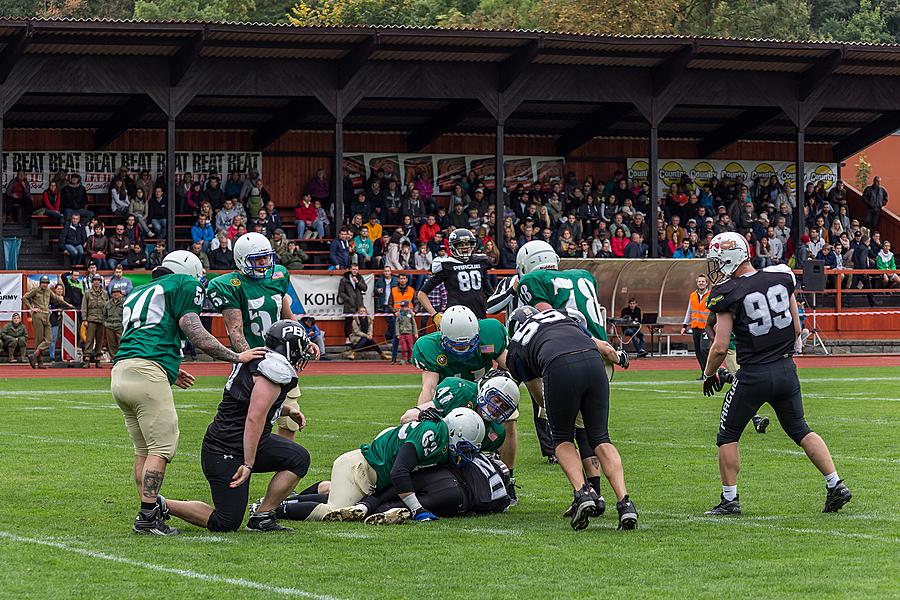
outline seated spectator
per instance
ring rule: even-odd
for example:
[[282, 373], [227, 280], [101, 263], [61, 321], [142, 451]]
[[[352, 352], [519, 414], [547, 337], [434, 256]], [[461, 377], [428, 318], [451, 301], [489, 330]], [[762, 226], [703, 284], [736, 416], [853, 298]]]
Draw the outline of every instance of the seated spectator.
[[326, 356], [325, 333], [317, 326], [315, 317], [307, 315], [300, 318], [300, 322], [304, 329], [309, 340], [317, 345], [320, 352], [320, 356], [319, 360], [331, 360]]
[[73, 213], [68, 223], [64, 225], [60, 233], [59, 246], [64, 255], [69, 255], [72, 265], [84, 265], [84, 245], [87, 240], [87, 234], [84, 227], [80, 221], [81, 217], [79, 213]]
[[621, 212], [614, 215], [613, 221], [608, 228], [610, 235], [615, 236], [616, 230], [620, 228], [624, 229], [624, 234], [626, 238], [630, 238], [631, 234], [630, 230], [624, 223], [624, 216]]
[[648, 251], [647, 245], [643, 243], [643, 236], [639, 233], [636, 232], [631, 234], [631, 239], [625, 248], [624, 253], [623, 252], [624, 258], [641, 259], [646, 258]]
[[[468, 224], [468, 215], [463, 210], [463, 206], [460, 204], [454, 206], [450, 214], [449, 219], [450, 225], [456, 228], [467, 228]], [[477, 208], [475, 212], [477, 213]]]
[[559, 231], [568, 230], [571, 232], [573, 239], [581, 239], [583, 230], [581, 223], [576, 219], [576, 215], [573, 213], [567, 213], [565, 220], [561, 221], [559, 225]]
[[[557, 253], [561, 255], [566, 252], [570, 245], [576, 243], [574, 238], [568, 229], [564, 229], [561, 233], [558, 239], [558, 242], [555, 247]], [[523, 245], [520, 239], [520, 246]]]
[[[26, 363], [26, 351], [28, 334], [24, 324], [23, 325], [20, 313], [14, 313], [11, 320], [0, 331], [0, 342], [2, 342], [2, 349], [6, 350], [8, 354], [8, 361], [12, 363], [19, 362]], [[19, 356], [17, 359], [17, 352]]]
[[207, 250], [215, 235], [212, 227], [207, 220], [206, 216], [201, 214], [191, 230], [192, 238], [193, 243], [200, 243], [203, 251]]
[[686, 239], [682, 239], [680, 246], [676, 249], [671, 258], [680, 259], [691, 259], [695, 256], [691, 247], [690, 240], [685, 238]]
[[576, 258], [583, 259], [594, 258], [594, 254], [592, 253], [590, 243], [586, 240], [581, 240], [579, 243], [579, 249], [575, 257]]
[[[233, 257], [233, 252], [231, 248], [231, 241], [228, 237], [226, 231], [220, 231], [211, 245], [210, 250], [207, 254], [210, 264], [210, 270], [218, 271], [223, 270], [229, 270], [234, 268]], [[277, 262], [281, 263], [280, 256]]]
[[771, 244], [771, 239], [767, 236], [762, 236], [756, 243], [755, 251], [757, 258], [757, 262], [758, 268], [765, 268], [775, 264], [774, 250]]
[[119, 264], [114, 268], [114, 272], [107, 285], [107, 291], [110, 295], [114, 289], [120, 289], [126, 297], [133, 290], [133, 285], [130, 279], [124, 277], [124, 266]]
[[128, 212], [130, 204], [129, 194], [123, 179], [117, 178], [114, 182], [112, 189], [110, 191], [111, 212], [116, 215], [125, 216]]
[[824, 246], [825, 242], [821, 237], [818, 229], [814, 228], [809, 231], [809, 241], [805, 243], [809, 256], [817, 256]]
[[283, 253], [279, 254], [277, 258], [279, 264], [284, 265], [289, 271], [302, 270], [305, 263], [309, 261], [309, 257], [305, 251], [294, 240], [289, 240]]
[[382, 233], [382, 226], [379, 221], [378, 216], [374, 212], [369, 215], [365, 228], [370, 242], [373, 243], [381, 237]]
[[[895, 257], [891, 250], [892, 246], [890, 241], [884, 241], [881, 249], [876, 256], [876, 269], [883, 270], [897, 270]], [[900, 275], [894, 273], [886, 274], [882, 275], [882, 282], [885, 287], [895, 288], [900, 286]]]
[[94, 227], [93, 233], [89, 236], [85, 243], [85, 253], [91, 261], [95, 263], [100, 270], [108, 270], [107, 256], [109, 243], [109, 239], [105, 236], [103, 224], [98, 222]]
[[442, 207], [438, 207], [436, 217], [435, 215], [435, 220], [437, 224], [442, 230], [448, 230], [451, 226], [451, 220], [446, 208]]
[[369, 269], [370, 267], [373, 255], [373, 243], [369, 236], [368, 225], [363, 225], [360, 229], [358, 234], [353, 239], [357, 257], [357, 264], [364, 269]]
[[137, 243], [131, 245], [127, 254], [126, 259], [127, 267], [133, 270], [142, 269], [146, 269], [148, 261], [148, 259], [141, 244]]
[[153, 195], [150, 199], [149, 204], [149, 215], [151, 227], [156, 236], [165, 238], [167, 234], [168, 212], [168, 199], [162, 187], [156, 186], [153, 191]]
[[324, 224], [319, 220], [316, 208], [309, 193], [305, 193], [297, 205], [294, 210], [295, 222], [297, 237], [301, 239], [316, 237], [325, 238]]
[[632, 342], [639, 358], [646, 355], [644, 343], [644, 335], [641, 330], [642, 324], [642, 315], [641, 310], [637, 304], [636, 297], [629, 298], [627, 306], [622, 308], [621, 317], [626, 323], [623, 330], [623, 344]]
[[124, 232], [129, 241], [130, 244], [137, 243], [143, 243], [143, 235], [137, 223], [137, 221], [134, 215], [128, 215], [125, 222], [125, 228]]
[[138, 187], [134, 195], [129, 199], [129, 215], [134, 217], [137, 225], [141, 233], [141, 237], [154, 237], [154, 233], [150, 229], [147, 222], [149, 211], [148, 200], [144, 193], [143, 187]]
[[274, 231], [278, 228], [274, 219], [265, 208], [262, 208], [257, 211], [256, 215], [257, 217], [255, 223], [262, 225], [262, 234], [271, 239], [274, 235]]
[[[165, 245], [165, 241], [161, 239], [157, 239], [155, 248], [150, 254], [147, 265], [147, 269], [152, 271], [156, 267], [160, 266], [167, 253]], [[229, 260], [229, 265], [224, 268], [228, 269], [232, 268], [231, 262]]]
[[611, 248], [614, 256], [620, 258], [624, 257], [624, 251], [630, 240], [625, 235], [625, 229], [620, 227], [616, 229], [616, 231], [611, 241]]
[[185, 196], [185, 203], [186, 209], [196, 216], [199, 212], [203, 197], [202, 184], [198, 181], [190, 183], [190, 189]]
[[202, 242], [195, 242], [191, 245], [190, 250], [194, 255], [198, 257], [205, 271], [209, 271], [210, 267], [209, 260], [207, 255], [203, 249], [203, 245]]
[[245, 226], [243, 217], [239, 215], [235, 215], [232, 219], [232, 225], [227, 229], [227, 233], [229, 240], [234, 240], [239, 237], [238, 233], [240, 228]]
[[342, 227], [339, 231], [338, 238], [333, 240], [330, 247], [329, 260], [332, 267], [336, 269], [346, 269], [350, 268], [351, 261], [350, 252], [350, 230], [346, 227]]
[[387, 252], [390, 242], [391, 235], [386, 231], [382, 233], [381, 238], [375, 241], [373, 245], [372, 268], [381, 268], [385, 266]]
[[83, 221], [94, 216], [94, 213], [86, 209], [87, 203], [87, 193], [85, 188], [81, 183], [81, 175], [74, 173], [69, 176], [68, 184], [60, 190], [62, 211], [66, 220], [69, 219], [72, 213], [77, 212], [81, 215]]
[[362, 306], [357, 309], [358, 315], [352, 318], [351, 332], [349, 337], [350, 343], [350, 349], [344, 353], [344, 357], [355, 361], [357, 351], [374, 350], [379, 352], [384, 360], [390, 360], [390, 353], [381, 352], [378, 345], [374, 340], [374, 320], [368, 316], [366, 307]]
[[[224, 206], [225, 194], [221, 187], [221, 182], [219, 176], [214, 174], [208, 178], [206, 188], [203, 193], [202, 200], [210, 203], [211, 207], [216, 211]], [[255, 214], [255, 211], [254, 211], [249, 214]], [[255, 208], [258, 210], [259, 206]]]
[[665, 229], [660, 229], [658, 232], [658, 250], [660, 258], [672, 258], [676, 249], [673, 241], [667, 238]]
[[128, 248], [131, 244], [130, 240], [125, 234], [125, 228], [124, 224], [118, 224], [115, 228], [115, 233], [109, 237], [107, 264], [108, 268], [115, 269], [117, 265], [125, 260], [127, 256]]
[[229, 176], [224, 188], [224, 191], [226, 198], [235, 198], [239, 197], [244, 184], [238, 171], [232, 171]]
[[428, 215], [424, 224], [420, 227], [418, 239], [420, 243], [427, 243], [433, 239], [438, 231], [441, 231], [440, 227], [436, 224], [434, 215]]
[[62, 205], [61, 194], [56, 181], [51, 181], [48, 186], [48, 189], [43, 192], [42, 197], [42, 206], [44, 214], [52, 219], [56, 223], [61, 225], [64, 224], [64, 217], [62, 211]]
[[616, 258], [612, 251], [611, 244], [610, 240], [607, 239], [602, 241], [600, 249], [595, 254], [595, 258]]
[[236, 205], [234, 199], [229, 197], [225, 199], [223, 206], [216, 214], [215, 219], [215, 228], [216, 232], [223, 230], [227, 230], [231, 225], [235, 216], [245, 216], [243, 208], [240, 204]]

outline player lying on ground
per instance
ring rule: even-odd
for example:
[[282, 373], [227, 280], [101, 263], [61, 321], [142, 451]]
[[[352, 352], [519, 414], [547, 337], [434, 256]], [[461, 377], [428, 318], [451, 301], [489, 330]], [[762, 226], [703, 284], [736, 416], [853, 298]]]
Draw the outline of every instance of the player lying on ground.
[[[478, 319], [471, 310], [463, 306], [452, 306], [445, 311], [440, 323], [440, 331], [419, 337], [413, 348], [412, 363], [422, 370], [422, 386], [417, 402], [418, 406], [432, 402], [438, 385], [448, 377], [455, 377], [474, 382], [496, 366], [505, 370], [507, 332], [502, 323], [495, 319]], [[500, 457], [510, 470], [513, 481], [518, 443], [517, 424], [518, 410], [504, 421], [505, 439], [500, 449]]]
[[[472, 460], [461, 464], [445, 463], [414, 471], [411, 475], [413, 489], [424, 510], [440, 518], [503, 512], [510, 506], [511, 499], [508, 493], [509, 473], [505, 465], [497, 459], [479, 453], [472, 456]], [[361, 499], [358, 503], [366, 507], [365, 524], [400, 524], [412, 516], [404, 501], [399, 496], [395, 487], [391, 486]], [[327, 489], [330, 482], [319, 482], [298, 496], [285, 500], [276, 511], [276, 517], [297, 520], [306, 520], [317, 505], [327, 502]]]
[[800, 383], [792, 357], [801, 327], [795, 295], [796, 279], [787, 266], [768, 267], [758, 272], [750, 263], [749, 248], [744, 237], [731, 231], [717, 235], [711, 242], [708, 259], [710, 279], [715, 285], [707, 301], [708, 308], [717, 315], [716, 333], [704, 373], [703, 393], [708, 396], [720, 390], [723, 382], [718, 370], [727, 354], [730, 337], [734, 333], [740, 370], [724, 399], [717, 438], [719, 467], [722, 484], [721, 502], [706, 515], [739, 515], [741, 511], [737, 488], [740, 460], [738, 442], [745, 427], [763, 403], [768, 402], [773, 408], [783, 429], [826, 478], [826, 499], [822, 512], [836, 512], [852, 498], [851, 492], [839, 478], [829, 451], [823, 439], [810, 429], [804, 417]]
[[436, 421], [417, 421], [383, 430], [370, 444], [364, 444], [358, 449], [343, 454], [334, 461], [327, 502], [313, 507], [306, 520], [348, 521], [361, 520], [368, 515], [368, 507], [359, 503], [365, 497], [393, 486], [415, 520], [420, 521], [434, 520], [435, 516], [423, 507], [416, 495], [411, 475], [415, 469], [452, 461], [458, 464], [469, 461], [480, 449], [485, 430], [483, 420], [473, 411], [466, 408], [456, 408], [444, 419]]
[[551, 309], [541, 312], [532, 306], [518, 308], [510, 317], [508, 324], [511, 335], [507, 364], [514, 379], [526, 382], [531, 393], [546, 409], [558, 461], [574, 490], [571, 515], [571, 527], [576, 530], [586, 529], [590, 517], [598, 515], [598, 495], [586, 481], [580, 457], [574, 446], [575, 424], [578, 413], [582, 416], [587, 437], [616, 496], [620, 530], [636, 528], [638, 514], [627, 493], [620, 455], [610, 441], [608, 432], [609, 386], [601, 347], [608, 347], [608, 351], [615, 352], [609, 345], [588, 335], [575, 320], [556, 310]]
[[[267, 532], [291, 530], [276, 523], [275, 510], [308, 471], [310, 460], [309, 452], [300, 445], [276, 435], [271, 435], [272, 425], [281, 413], [287, 393], [296, 387], [298, 376], [311, 357], [310, 343], [302, 326], [294, 321], [280, 320], [271, 325], [264, 337], [267, 351], [264, 357], [236, 367], [227, 381], [223, 397], [213, 421], [208, 428], [201, 448], [201, 467], [209, 483], [213, 505], [200, 501], [161, 500], [162, 509], [192, 524], [214, 531], [235, 531], [241, 526], [247, 506], [251, 473], [275, 473], [260, 504], [252, 511], [246, 526], [248, 530]], [[296, 408], [290, 408], [287, 416], [296, 421], [301, 429], [305, 426], [305, 416]]]
[[[234, 259], [236, 270], [215, 278], [209, 283], [207, 293], [214, 308], [221, 313], [233, 350], [240, 352], [252, 346], [264, 346], [264, 336], [271, 324], [280, 319], [293, 320], [289, 291], [290, 283], [290, 274], [284, 266], [276, 265], [275, 258], [276, 254], [267, 238], [259, 233], [249, 232], [234, 241]], [[284, 403], [284, 415], [278, 418], [277, 434], [292, 441], [299, 426], [287, 416], [288, 409], [298, 408], [299, 387], [290, 391]], [[317, 344], [312, 344], [309, 349], [315, 359], [320, 353]]]
[[167, 466], [176, 453], [179, 438], [178, 421], [171, 385], [186, 389], [194, 383], [194, 377], [180, 368], [183, 357], [182, 349], [186, 339], [213, 358], [234, 363], [245, 363], [261, 358], [266, 351], [262, 348], [249, 349], [238, 354], [225, 347], [203, 327], [199, 316], [204, 298], [203, 288], [199, 280], [203, 274], [202, 262], [189, 251], [173, 251], [152, 271], [150, 283], [133, 289], [125, 301], [123, 312], [124, 329], [111, 374], [111, 393], [124, 415], [125, 423], [135, 451], [133, 474], [141, 506], [133, 526], [134, 533], [158, 535], [171, 535], [178, 532], [164, 523], [163, 510], [158, 499]]

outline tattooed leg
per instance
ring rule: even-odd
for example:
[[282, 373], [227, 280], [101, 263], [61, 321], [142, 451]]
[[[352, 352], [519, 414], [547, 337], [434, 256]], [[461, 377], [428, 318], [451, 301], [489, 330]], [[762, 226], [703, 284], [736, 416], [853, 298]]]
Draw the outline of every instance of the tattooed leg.
[[142, 502], [156, 502], [156, 500], [162, 485], [165, 473], [167, 463], [164, 458], [156, 456], [148, 456], [145, 462], [143, 473], [142, 482], [141, 498]]

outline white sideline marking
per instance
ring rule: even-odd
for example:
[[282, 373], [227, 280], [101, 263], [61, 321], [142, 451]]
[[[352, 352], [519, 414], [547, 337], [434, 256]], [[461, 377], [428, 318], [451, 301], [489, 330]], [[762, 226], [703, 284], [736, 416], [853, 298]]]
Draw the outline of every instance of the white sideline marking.
[[185, 569], [179, 569], [131, 559], [103, 552], [90, 550], [72, 546], [64, 543], [45, 538], [33, 538], [21, 536], [0, 530], [0, 537], [19, 544], [32, 544], [50, 547], [88, 557], [112, 562], [153, 571], [214, 583], [223, 583], [249, 589], [286, 596], [310, 598], [321, 600], [337, 600], [334, 596], [316, 594], [289, 587], [279, 587], [240, 578], [225, 577], [207, 574]]

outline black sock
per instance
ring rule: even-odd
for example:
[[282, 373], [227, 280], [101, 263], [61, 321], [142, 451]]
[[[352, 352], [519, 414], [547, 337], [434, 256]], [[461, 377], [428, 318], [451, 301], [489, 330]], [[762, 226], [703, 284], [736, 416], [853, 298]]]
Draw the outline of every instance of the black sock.
[[514, 478], [514, 471], [513, 469], [509, 469], [509, 475], [511, 479]]
[[594, 477], [588, 477], [587, 480], [590, 485], [599, 496], [601, 494], [600, 489], [601, 478], [598, 476]]
[[141, 501], [141, 509], [142, 511], [146, 511], [148, 512], [153, 510], [156, 508], [157, 504], [156, 502], [149, 503]]

